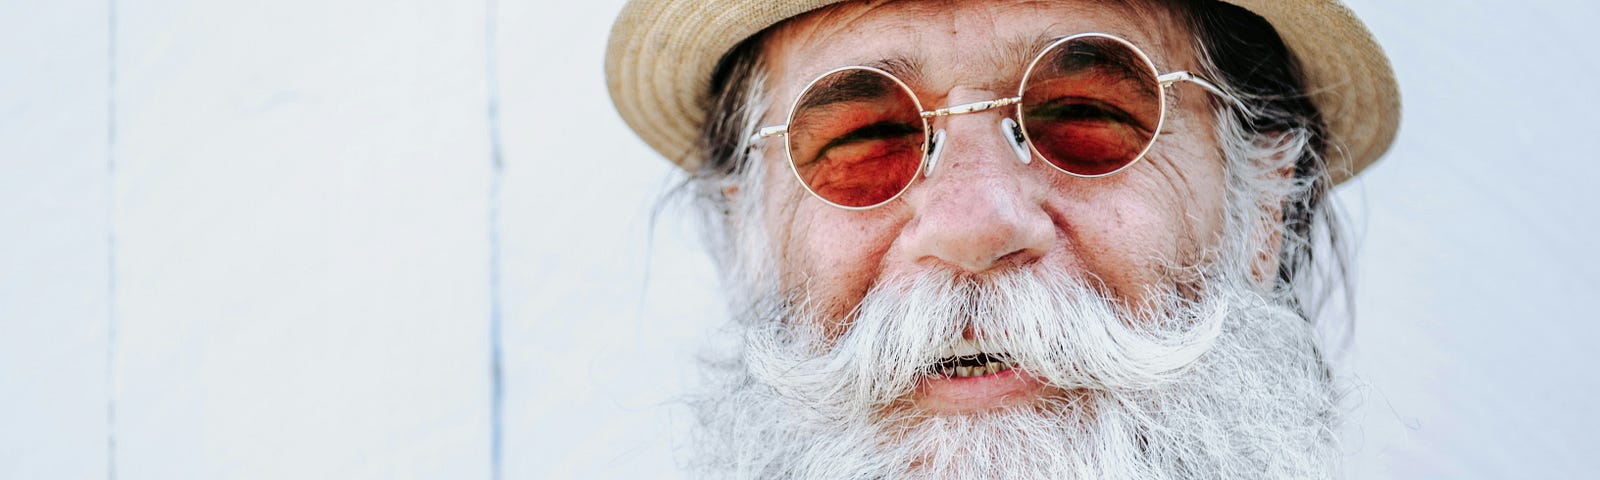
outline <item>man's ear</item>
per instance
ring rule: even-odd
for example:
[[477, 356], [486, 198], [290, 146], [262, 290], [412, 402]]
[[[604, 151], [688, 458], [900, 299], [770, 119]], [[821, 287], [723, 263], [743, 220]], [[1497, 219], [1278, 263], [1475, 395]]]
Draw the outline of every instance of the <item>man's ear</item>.
[[740, 200], [739, 195], [742, 193], [737, 182], [728, 182], [725, 186], [721, 188], [722, 202], [722, 213], [723, 219], [734, 232], [742, 227], [741, 222], [740, 215], [735, 215], [733, 206], [737, 205]]
[[737, 182], [730, 182], [721, 189], [722, 199], [724, 207], [724, 215], [732, 215], [732, 205], [738, 205], [739, 199], [741, 192]]
[[[1266, 204], [1262, 217], [1258, 221], [1258, 229], [1254, 238], [1262, 239], [1261, 247], [1252, 260], [1251, 272], [1259, 287], [1265, 290], [1270, 290], [1276, 281], [1284, 247], [1283, 240], [1286, 220], [1283, 214], [1283, 205], [1287, 199], [1281, 195], [1274, 195], [1275, 198], [1264, 198], [1260, 200]], [[1283, 186], [1295, 181], [1296, 162], [1286, 161], [1291, 152], [1279, 152], [1272, 158], [1264, 159], [1268, 165], [1278, 165], [1272, 173]], [[1289, 189], [1274, 189], [1281, 193]]]

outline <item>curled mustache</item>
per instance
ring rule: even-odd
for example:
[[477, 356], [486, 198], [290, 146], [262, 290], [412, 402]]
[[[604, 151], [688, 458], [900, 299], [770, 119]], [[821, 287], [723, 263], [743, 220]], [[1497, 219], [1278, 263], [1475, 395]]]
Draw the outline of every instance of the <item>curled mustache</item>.
[[771, 319], [746, 332], [746, 361], [753, 378], [772, 387], [780, 397], [832, 418], [868, 413], [908, 395], [953, 346], [970, 332], [981, 351], [996, 353], [1046, 384], [1061, 390], [1084, 389], [1110, 393], [1143, 391], [1158, 388], [1176, 379], [1215, 344], [1230, 306], [1225, 302], [1196, 302], [1185, 299], [1175, 287], [1149, 292], [1135, 309], [1105, 296], [1073, 276], [1055, 272], [1020, 269], [978, 278], [940, 270], [889, 279], [873, 287], [848, 317], [849, 326], [833, 339], [825, 333], [836, 320], [821, 317], [816, 308], [787, 308], [788, 313], [803, 313], [799, 318]]

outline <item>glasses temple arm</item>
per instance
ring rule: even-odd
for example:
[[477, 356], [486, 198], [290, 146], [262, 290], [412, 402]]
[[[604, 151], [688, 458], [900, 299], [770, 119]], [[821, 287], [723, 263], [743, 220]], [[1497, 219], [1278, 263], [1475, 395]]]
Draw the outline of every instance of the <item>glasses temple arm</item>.
[[1178, 71], [1158, 76], [1157, 79], [1161, 86], [1165, 87], [1178, 82], [1188, 82], [1196, 84], [1211, 93], [1229, 102], [1243, 113], [1247, 115], [1252, 115], [1252, 109], [1238, 98], [1224, 91], [1213, 83], [1187, 71]]
[[757, 132], [751, 135], [748, 142], [754, 143], [759, 140], [769, 137], [779, 135], [783, 135], [787, 133], [787, 124], [782, 125], [778, 125], [763, 127], [757, 130]]

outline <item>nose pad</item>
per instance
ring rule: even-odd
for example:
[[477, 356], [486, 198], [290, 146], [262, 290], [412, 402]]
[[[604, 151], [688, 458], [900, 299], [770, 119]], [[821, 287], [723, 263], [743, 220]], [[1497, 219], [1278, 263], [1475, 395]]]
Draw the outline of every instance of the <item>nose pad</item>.
[[1020, 126], [1016, 121], [1009, 117], [1004, 117], [1000, 123], [999, 128], [1002, 135], [1009, 140], [1014, 152], [1017, 156], [1020, 162], [1024, 164], [1030, 164], [1032, 157], [1031, 153], [1028, 148]]
[[925, 175], [930, 178], [933, 176], [936, 165], [942, 153], [945, 142], [944, 141], [946, 134], [944, 129], [937, 129], [930, 140], [929, 151]]
[[[1031, 164], [1032, 155], [1027, 145], [1020, 126], [1015, 120], [1005, 116], [999, 124], [999, 131], [1003, 137], [1007, 139], [1015, 155], [1022, 164]], [[944, 129], [937, 129], [929, 141], [929, 151], [925, 176], [932, 178], [938, 161], [942, 155], [946, 133]]]

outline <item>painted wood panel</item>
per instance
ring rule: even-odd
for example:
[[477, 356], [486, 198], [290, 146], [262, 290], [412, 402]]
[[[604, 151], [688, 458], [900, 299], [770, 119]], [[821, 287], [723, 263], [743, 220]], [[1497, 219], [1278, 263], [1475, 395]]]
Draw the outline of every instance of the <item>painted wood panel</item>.
[[1405, 104], [1400, 136], [1389, 156], [1339, 194], [1352, 211], [1360, 242], [1356, 335], [1348, 369], [1351, 373], [1350, 478], [1580, 478], [1600, 467], [1592, 452], [1600, 445], [1600, 414], [1586, 400], [1600, 393], [1600, 379], [1591, 371], [1598, 358], [1590, 340], [1599, 336], [1600, 262], [1590, 251], [1600, 228], [1600, 193], [1592, 186], [1600, 171], [1594, 159], [1600, 143], [1593, 111], [1600, 94], [1580, 81], [1600, 74], [1600, 54], [1583, 19], [1600, 18], [1600, 5], [1553, 0], [1477, 3], [1467, 8], [1441, 8], [1439, 3], [1402, 4], [1368, 0], [1350, 1], [1391, 55]]
[[110, 181], [108, 150], [109, 17], [106, 2], [73, 0], [57, 2], [0, 2], [0, 478], [103, 478], [107, 473], [108, 429], [109, 243]]
[[722, 316], [709, 287], [716, 280], [682, 211], [663, 212], [659, 226], [652, 226], [652, 209], [679, 176], [625, 127], [608, 102], [602, 65], [606, 37], [620, 0], [575, 5], [546, 2], [507, 2], [501, 6], [498, 37], [506, 160], [505, 220], [506, 377], [506, 478], [676, 478], [674, 443], [686, 431], [680, 397], [698, 374], [692, 361], [707, 327]]
[[121, 3], [118, 32], [119, 163], [116, 184], [118, 363], [118, 478], [485, 478], [489, 471], [488, 198], [489, 175], [483, 4], [463, 2], [174, 1]]

